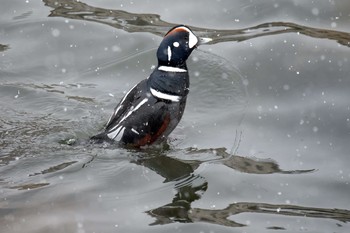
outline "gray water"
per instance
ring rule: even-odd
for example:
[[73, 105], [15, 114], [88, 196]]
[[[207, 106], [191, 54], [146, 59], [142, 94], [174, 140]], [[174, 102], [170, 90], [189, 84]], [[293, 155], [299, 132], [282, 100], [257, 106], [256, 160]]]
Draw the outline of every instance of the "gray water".
[[[332, 1], [200, 1], [163, 1], [155, 3], [151, 1], [53, 1], [16, 0], [1, 2], [0, 19], [0, 232], [266, 232], [350, 232], [350, 173], [349, 169], [350, 109], [350, 2], [346, 0]], [[202, 46], [194, 52], [188, 62], [191, 78], [190, 94], [183, 119], [164, 146], [137, 150], [121, 148], [111, 145], [90, 145], [87, 139], [102, 129], [116, 104], [129, 88], [149, 75], [156, 64], [155, 52], [164, 34], [171, 26], [182, 23], [190, 26], [196, 34], [213, 38], [211, 44]]]

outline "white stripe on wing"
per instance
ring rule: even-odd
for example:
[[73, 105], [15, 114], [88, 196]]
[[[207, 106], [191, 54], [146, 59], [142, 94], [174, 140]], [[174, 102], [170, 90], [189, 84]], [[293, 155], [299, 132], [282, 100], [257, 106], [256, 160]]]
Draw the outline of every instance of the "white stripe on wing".
[[109, 124], [118, 113], [119, 110], [123, 107], [124, 103], [125, 100], [130, 93], [138, 84], [135, 85], [128, 91], [120, 102], [118, 107], [116, 108], [114, 112], [110, 117], [106, 125], [110, 125]]
[[120, 131], [125, 129], [124, 126], [121, 130], [121, 123], [127, 119], [132, 113], [136, 111], [144, 104], [148, 101], [148, 98], [144, 98], [134, 109], [133, 106], [132, 106], [128, 113], [121, 119], [117, 125], [116, 125], [111, 129], [110, 129], [108, 134], [106, 135], [110, 138], [113, 139], [118, 135]]

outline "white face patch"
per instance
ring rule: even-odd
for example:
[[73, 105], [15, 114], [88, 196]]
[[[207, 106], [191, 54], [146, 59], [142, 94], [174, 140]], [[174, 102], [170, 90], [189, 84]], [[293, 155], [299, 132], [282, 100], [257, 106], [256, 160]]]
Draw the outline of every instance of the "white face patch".
[[191, 30], [186, 27], [180, 27], [178, 28], [175, 29], [175, 30], [180, 28], [186, 31], [189, 33], [189, 40], [188, 42], [189, 48], [193, 48], [198, 42], [198, 38], [191, 32]]
[[172, 52], [170, 47], [169, 45], [167, 49], [168, 61], [171, 61]]
[[198, 43], [198, 39], [190, 30], [189, 32], [189, 47], [192, 48]]
[[174, 42], [173, 45], [175, 47], [179, 47], [179, 42]]

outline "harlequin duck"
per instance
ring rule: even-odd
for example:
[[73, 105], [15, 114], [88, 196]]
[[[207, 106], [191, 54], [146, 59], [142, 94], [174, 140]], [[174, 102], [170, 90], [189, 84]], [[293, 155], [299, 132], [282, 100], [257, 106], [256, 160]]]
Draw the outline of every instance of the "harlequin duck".
[[135, 85], [122, 99], [115, 109], [106, 126], [104, 132], [90, 138], [96, 142], [109, 141], [113, 140], [123, 144], [138, 147], [155, 143], [162, 142], [172, 132], [179, 122], [184, 112], [188, 91], [189, 93], [189, 77], [186, 62], [192, 51], [199, 45], [211, 41], [211, 38], [198, 38], [187, 26], [179, 25], [168, 31], [164, 37], [157, 51], [158, 65], [148, 78]]

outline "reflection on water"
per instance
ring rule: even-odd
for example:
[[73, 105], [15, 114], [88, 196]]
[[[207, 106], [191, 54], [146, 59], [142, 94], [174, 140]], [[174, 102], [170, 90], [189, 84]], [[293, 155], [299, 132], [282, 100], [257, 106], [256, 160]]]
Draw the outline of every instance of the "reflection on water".
[[[222, 209], [210, 209], [192, 208], [191, 203], [199, 199], [204, 194], [208, 187], [208, 183], [203, 176], [194, 174], [195, 171], [203, 161], [189, 160], [183, 160], [163, 155], [154, 156], [148, 157], [150, 153], [147, 153], [145, 158], [137, 159], [134, 163], [144, 166], [154, 171], [159, 175], [165, 178], [165, 182], [177, 181], [174, 186], [176, 191], [174, 197], [170, 203], [157, 208], [145, 212], [156, 219], [151, 225], [161, 225], [176, 222], [203, 222], [232, 227], [247, 226], [228, 219], [229, 217], [243, 213], [257, 213], [318, 218], [324, 218], [337, 220], [343, 222], [350, 222], [350, 210], [338, 209], [317, 208], [283, 204], [253, 203], [233, 203]], [[279, 168], [278, 164], [272, 161], [261, 161], [258, 159], [249, 158], [238, 156], [232, 156], [226, 152], [226, 148], [207, 149], [197, 150], [199, 149], [188, 148], [186, 154], [188, 155], [211, 154], [215, 156], [212, 160], [204, 163], [213, 162], [223, 164], [233, 169], [243, 172], [254, 174], [270, 174], [274, 173], [293, 174], [299, 174], [311, 172], [314, 170], [284, 171]]]
[[[213, 210], [205, 209], [201, 209], [195, 208], [190, 211], [188, 216], [193, 222], [200, 221], [234, 227], [245, 226], [245, 224], [238, 223], [227, 219], [229, 217], [233, 215], [237, 215], [243, 213], [255, 213], [270, 214], [290, 216], [298, 217], [319, 218], [332, 219], [340, 221], [345, 223], [350, 221], [350, 210], [338, 209], [317, 208], [282, 204], [281, 205], [262, 203], [233, 203], [224, 209]], [[277, 226], [278, 229], [283, 229], [283, 227]], [[277, 227], [275, 225], [271, 228]]]
[[9, 47], [8, 45], [4, 45], [0, 44], [0, 52], [4, 51], [10, 48]]
[[34, 176], [44, 174], [51, 173], [62, 170], [63, 169], [64, 169], [69, 166], [77, 162], [78, 161], [72, 161], [68, 162], [65, 162], [58, 165], [53, 166], [40, 172], [35, 173], [33, 174], [28, 175], [30, 176]]
[[306, 170], [292, 170], [288, 171], [280, 169], [278, 164], [274, 161], [269, 159], [257, 159], [235, 155], [231, 155], [230, 153], [227, 153], [226, 148], [207, 149], [203, 149], [189, 148], [187, 154], [189, 155], [193, 154], [210, 153], [215, 155], [222, 159], [218, 162], [234, 170], [246, 173], [255, 174], [271, 174], [275, 173], [288, 174], [300, 174], [314, 171], [314, 169]]
[[49, 185], [49, 183], [30, 183], [32, 184], [27, 184], [15, 186], [10, 187], [11, 189], [24, 190], [30, 190], [43, 187]]
[[[47, 6], [54, 8], [49, 16], [54, 17], [60, 17], [97, 22], [130, 32], [148, 32], [162, 37], [168, 29], [176, 25], [176, 24], [166, 22], [162, 20], [158, 14], [137, 14], [119, 10], [113, 10], [94, 7], [79, 1], [59, 0], [43, 0]], [[213, 39], [209, 44], [213, 44], [230, 41], [242, 41], [258, 37], [274, 35], [286, 33], [299, 33], [310, 37], [334, 40], [340, 44], [346, 46], [350, 47], [350, 33], [332, 30], [308, 27], [289, 22], [269, 22], [247, 28], [232, 30], [222, 30], [201, 28], [188, 25], [197, 35], [202, 36], [204, 35]]]

